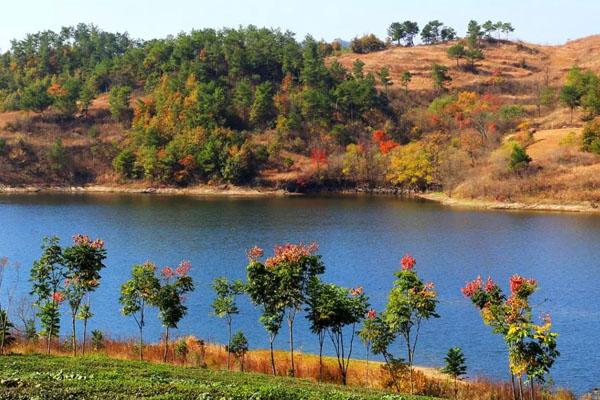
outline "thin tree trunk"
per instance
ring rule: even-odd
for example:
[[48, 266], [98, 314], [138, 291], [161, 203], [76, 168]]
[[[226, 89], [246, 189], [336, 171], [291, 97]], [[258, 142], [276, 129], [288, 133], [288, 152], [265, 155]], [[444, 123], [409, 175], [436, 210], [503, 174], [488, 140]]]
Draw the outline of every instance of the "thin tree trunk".
[[523, 377], [519, 376], [519, 394], [520, 400], [523, 400], [523, 385], [522, 378]]
[[228, 321], [228, 338], [227, 357], [227, 370], [230, 370], [230, 359], [231, 355], [230, 350], [231, 346], [232, 328], [231, 324], [232, 325], [231, 321]]
[[322, 356], [324, 340], [325, 336], [324, 337], [324, 332], [320, 332], [319, 335], [319, 382], [323, 382], [323, 363]]
[[516, 395], [516, 389], [514, 376], [511, 372], [511, 384], [513, 396], [513, 400], [516, 400], [517, 396]]
[[273, 343], [275, 338], [272, 335], [270, 338], [270, 353], [272, 372], [273, 376], [277, 375], [276, 374], [276, 369], [274, 355]]
[[76, 339], [76, 329], [75, 312], [73, 312], [72, 317], [72, 350], [73, 356], [76, 356], [77, 354]]
[[168, 347], [169, 335], [169, 329], [170, 328], [166, 327], [165, 341], [163, 358], [163, 362], [167, 362]]
[[139, 342], [139, 360], [142, 361], [143, 361], [143, 328], [141, 325], [139, 328], [140, 335]]
[[293, 329], [293, 325], [294, 321], [291, 315], [288, 318], [289, 332], [290, 344], [291, 366], [290, 373], [293, 378], [295, 376], [295, 372], [294, 351], [294, 344]]
[[535, 392], [533, 379], [530, 379], [530, 394], [531, 400], [535, 400]]
[[85, 319], [84, 322], [83, 338], [82, 349], [82, 355], [85, 355], [86, 336], [87, 332], [87, 319]]

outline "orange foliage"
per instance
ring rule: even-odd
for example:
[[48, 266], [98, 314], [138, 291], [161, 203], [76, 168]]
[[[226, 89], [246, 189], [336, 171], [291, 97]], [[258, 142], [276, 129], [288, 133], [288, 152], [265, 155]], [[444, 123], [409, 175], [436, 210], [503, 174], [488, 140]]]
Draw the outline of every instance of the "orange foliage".
[[382, 130], [375, 130], [372, 135], [372, 142], [378, 146], [381, 153], [385, 155], [398, 146], [400, 144], [393, 140], [389, 139], [388, 135]]

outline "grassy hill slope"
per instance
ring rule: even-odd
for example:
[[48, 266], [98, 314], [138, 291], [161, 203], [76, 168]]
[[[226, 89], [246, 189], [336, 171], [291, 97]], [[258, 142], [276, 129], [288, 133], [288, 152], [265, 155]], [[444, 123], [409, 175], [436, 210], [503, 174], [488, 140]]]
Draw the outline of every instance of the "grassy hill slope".
[[219, 371], [204, 369], [153, 364], [142, 362], [113, 360], [103, 357], [82, 357], [78, 358], [38, 356], [34, 355], [24, 356], [0, 356], [0, 399], [104, 399], [108, 396], [112, 399], [240, 399], [288, 400], [297, 399], [313, 400], [328, 399], [336, 400], [387, 399], [392, 400], [429, 399], [433, 398], [402, 395], [393, 395], [380, 391], [342, 387], [334, 385], [318, 384], [300, 379], [282, 378], [275, 378], [260, 374]]

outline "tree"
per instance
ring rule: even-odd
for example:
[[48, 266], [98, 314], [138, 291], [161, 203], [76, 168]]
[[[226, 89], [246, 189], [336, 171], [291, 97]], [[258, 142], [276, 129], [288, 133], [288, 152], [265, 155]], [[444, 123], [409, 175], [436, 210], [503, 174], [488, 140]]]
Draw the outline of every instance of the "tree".
[[64, 293], [62, 290], [62, 286], [64, 274], [63, 255], [63, 251], [60, 246], [58, 237], [45, 237], [42, 244], [42, 255], [39, 260], [34, 261], [30, 274], [30, 280], [32, 284], [32, 289], [31, 294], [37, 296], [33, 305], [39, 309], [37, 315], [40, 319], [42, 329], [40, 334], [46, 337], [47, 353], [50, 354], [51, 342], [54, 337], [58, 337], [60, 326], [60, 304], [64, 299]]
[[188, 261], [182, 261], [177, 268], [165, 267], [161, 270], [161, 276], [163, 281], [156, 295], [156, 305], [159, 311], [159, 318], [165, 330], [164, 341], [163, 362], [167, 361], [169, 341], [169, 329], [176, 329], [180, 321], [187, 313], [187, 307], [184, 303], [184, 296], [189, 292], [194, 291], [194, 283], [192, 278], [188, 275], [191, 265]]
[[379, 77], [380, 81], [384, 88], [386, 96], [388, 96], [388, 91], [389, 87], [393, 85], [394, 82], [391, 79], [389, 71], [389, 68], [384, 66], [377, 73], [378, 78]]
[[405, 25], [401, 23], [397, 22], [393, 22], [389, 27], [387, 31], [389, 37], [392, 41], [396, 41], [397, 42], [397, 46], [401, 46], [401, 40], [403, 40], [406, 34], [405, 29]]
[[[224, 318], [226, 320], [228, 331], [228, 347], [232, 347], [232, 328], [233, 316], [239, 314], [239, 309], [236, 303], [236, 297], [244, 292], [244, 285], [239, 279], [231, 283], [224, 277], [214, 279], [212, 286], [216, 294], [216, 296], [211, 306], [213, 310], [214, 315], [220, 318]], [[230, 356], [231, 352], [228, 352], [227, 363], [227, 369], [230, 370]]]
[[249, 349], [248, 342], [245, 336], [242, 331], [239, 331], [231, 338], [230, 343], [227, 347], [228, 354], [233, 354], [240, 364], [240, 368], [243, 373], [244, 369], [244, 364], [245, 356]]
[[467, 369], [465, 357], [460, 347], [455, 347], [449, 349], [446, 356], [444, 358], [446, 364], [441, 371], [446, 374], [452, 377], [454, 381], [454, 385], [455, 397], [457, 396], [458, 387], [457, 386], [457, 379], [466, 374]]
[[52, 99], [48, 93], [49, 83], [45, 80], [37, 80], [23, 88], [20, 98], [20, 107], [23, 109], [43, 113], [52, 103]]
[[110, 111], [113, 119], [124, 124], [128, 122], [131, 116], [131, 109], [130, 105], [131, 99], [131, 87], [127, 86], [116, 86], [111, 89], [109, 96], [109, 101]]
[[532, 160], [530, 156], [529, 156], [524, 148], [518, 143], [513, 144], [508, 164], [508, 170], [514, 172], [518, 172], [527, 167]]
[[265, 264], [259, 261], [265, 252], [259, 247], [253, 247], [247, 251], [247, 255], [249, 262], [246, 268], [247, 272], [246, 292], [254, 304], [262, 308], [262, 314], [259, 320], [269, 335], [271, 366], [273, 375], [276, 375], [276, 369], [273, 345], [275, 339], [279, 333], [282, 325], [285, 310], [281, 296], [278, 291], [280, 286], [280, 277], [274, 273], [272, 269], [266, 267]]
[[414, 46], [414, 38], [419, 32], [419, 28], [417, 22], [415, 22], [407, 20], [402, 23], [404, 30], [404, 39], [406, 46], [410, 47]]
[[398, 147], [391, 152], [390, 161], [387, 176], [387, 180], [394, 185], [412, 189], [425, 190], [433, 181], [434, 167], [427, 153], [421, 143], [413, 142], [406, 145]]
[[476, 61], [482, 60], [484, 59], [484, 55], [482, 51], [477, 48], [473, 48], [475, 49], [470, 49], [466, 50], [465, 54], [465, 58], [467, 58], [470, 62], [470, 66], [472, 70], [476, 70]]
[[492, 39], [492, 34], [495, 30], [496, 32], [496, 27], [494, 23], [490, 20], [487, 20], [481, 27], [483, 30], [483, 32], [488, 40], [491, 39]]
[[442, 42], [446, 42], [454, 40], [457, 38], [456, 30], [450, 27], [445, 26], [441, 29], [440, 34]]
[[426, 44], [435, 44], [439, 42], [441, 38], [441, 34], [440, 29], [443, 25], [443, 23], [437, 20], [434, 20], [429, 22], [422, 28], [421, 33], [421, 37], [422, 41]]
[[389, 294], [388, 301], [383, 317], [391, 332], [402, 338], [406, 347], [408, 365], [410, 372], [411, 394], [414, 390], [413, 375], [413, 364], [415, 351], [422, 322], [439, 316], [436, 312], [436, 307], [438, 302], [433, 283], [424, 283], [417, 274], [414, 268], [416, 261], [413, 257], [406, 255], [401, 259], [401, 270], [395, 274], [397, 278]]
[[312, 333], [317, 335], [319, 343], [319, 381], [323, 381], [323, 364], [322, 357], [324, 341], [326, 336], [327, 330], [331, 326], [331, 321], [334, 316], [330, 306], [331, 299], [327, 296], [329, 293], [327, 284], [323, 283], [319, 278], [315, 277], [310, 282], [307, 288], [306, 307], [306, 317], [310, 324], [310, 329]]
[[[532, 323], [533, 313], [530, 298], [538, 289], [537, 282], [533, 279], [527, 279], [519, 275], [513, 275], [510, 279], [510, 297], [506, 296], [496, 283], [490, 278], [484, 283], [480, 276], [468, 283], [461, 290], [464, 296], [469, 299], [479, 309], [483, 322], [492, 328], [494, 333], [502, 335], [507, 346], [510, 371], [513, 390], [513, 398], [523, 400], [522, 380], [525, 375], [531, 384], [531, 393], [530, 398], [534, 399], [534, 391], [533, 384], [534, 380], [543, 383], [559, 354], [556, 341], [558, 334], [551, 331], [552, 323], [549, 315], [545, 315], [540, 325]], [[514, 378], [517, 377], [519, 383], [518, 397]]]
[[433, 64], [432, 69], [431, 75], [434, 84], [434, 88], [438, 90], [443, 90], [448, 82], [452, 81], [452, 78], [448, 74], [448, 69], [446, 66], [438, 64]]
[[583, 151], [595, 153], [600, 155], [600, 119], [596, 119], [589, 122], [584, 126], [582, 134], [582, 149]]
[[[368, 299], [364, 294], [362, 288], [350, 289], [342, 288], [335, 285], [329, 285], [325, 290], [330, 292], [326, 307], [330, 309], [331, 318], [329, 322], [328, 331], [331, 340], [335, 350], [338, 366], [342, 379], [342, 385], [347, 385], [347, 374], [353, 348], [353, 344], [356, 332], [356, 325], [362, 321], [366, 315], [369, 306]], [[351, 327], [349, 343], [346, 346], [345, 339], [344, 328]]]
[[481, 26], [475, 20], [471, 20], [468, 25], [467, 32], [467, 38], [470, 48], [474, 48], [478, 47], [480, 38], [483, 36], [483, 31], [482, 33]]
[[14, 324], [10, 320], [8, 316], [7, 310], [0, 308], [0, 336], [1, 350], [1, 354], [4, 354], [5, 347], [9, 346], [16, 340], [11, 331], [14, 327]]
[[412, 79], [412, 74], [409, 72], [411, 71], [404, 71], [401, 76], [401, 81], [406, 93], [408, 93], [408, 86], [410, 83]]
[[510, 33], [514, 32], [515, 29], [513, 27], [511, 23], [507, 22], [503, 23], [502, 24], [501, 30], [506, 36], [507, 41]]
[[463, 44], [458, 43], [454, 45], [452, 45], [449, 49], [448, 47], [447, 53], [448, 57], [456, 59], [457, 69], [459, 66], [459, 61], [460, 59], [465, 57], [467, 53], [465, 48]]
[[82, 344], [82, 355], [85, 355], [85, 351], [87, 331], [87, 325], [88, 321], [92, 318], [94, 314], [91, 311], [90, 304], [88, 303], [89, 304], [84, 304], [79, 311], [77, 315], [77, 319], [83, 321], [84, 326]]
[[72, 349], [74, 357], [77, 353], [76, 332], [75, 323], [84, 297], [92, 292], [99, 286], [100, 278], [100, 271], [106, 266], [102, 263], [106, 257], [106, 252], [103, 241], [99, 239], [93, 241], [86, 235], [75, 235], [73, 238], [73, 245], [63, 250], [64, 271], [65, 283], [64, 293], [71, 312], [72, 340]]
[[269, 124], [273, 116], [274, 108], [272, 88], [272, 84], [269, 82], [265, 82], [258, 85], [256, 88], [254, 100], [250, 112], [250, 122], [255, 126], [263, 127]]
[[50, 164], [50, 168], [54, 171], [59, 172], [63, 171], [66, 165], [66, 153], [61, 139], [57, 138], [54, 143], [51, 147], [48, 152], [48, 157]]
[[145, 316], [146, 306], [152, 306], [156, 304], [157, 296], [160, 286], [160, 280], [155, 276], [156, 266], [150, 262], [145, 262], [147, 263], [134, 265], [131, 274], [131, 279], [122, 284], [121, 288], [119, 301], [122, 306], [121, 313], [125, 316], [132, 316], [137, 324], [139, 331], [139, 358], [143, 361], [143, 329], [145, 325]]
[[367, 34], [360, 37], [356, 37], [352, 40], [350, 44], [350, 48], [354, 53], [363, 54], [369, 53], [382, 50], [385, 48], [385, 43], [378, 38], [373, 34]]
[[77, 110], [77, 102], [80, 96], [81, 86], [79, 79], [68, 77], [68, 78], [52, 83], [48, 89], [48, 93], [53, 101], [53, 106], [65, 117], [72, 117]]
[[581, 97], [578, 91], [574, 86], [570, 85], [566, 85], [561, 88], [559, 96], [560, 101], [566, 106], [570, 108], [570, 120], [572, 124], [573, 119], [573, 115], [574, 109], [580, 105]]

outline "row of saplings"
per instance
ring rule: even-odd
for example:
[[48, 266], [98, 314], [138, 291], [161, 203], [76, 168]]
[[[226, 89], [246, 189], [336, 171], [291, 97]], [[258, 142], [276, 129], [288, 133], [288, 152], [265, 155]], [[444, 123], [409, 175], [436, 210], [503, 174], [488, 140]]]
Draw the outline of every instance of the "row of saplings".
[[[216, 296], [212, 305], [215, 315], [226, 320], [228, 331], [228, 369], [230, 365], [229, 353], [242, 360], [248, 349], [247, 341], [241, 331], [232, 336], [232, 319], [238, 312], [236, 297], [245, 293], [261, 312], [260, 321], [269, 336], [272, 374], [277, 374], [273, 344], [284, 323], [288, 324], [291, 368], [288, 373], [294, 376], [294, 322], [298, 313], [304, 309], [312, 331], [319, 339], [320, 379], [323, 373], [322, 351], [327, 336], [333, 345], [342, 382], [346, 384], [354, 338], [358, 335], [369, 352], [384, 357], [384, 369], [389, 379], [388, 386], [400, 390], [400, 381], [407, 375], [413, 392], [413, 363], [420, 327], [425, 320], [439, 317], [436, 311], [438, 300], [433, 283], [424, 283], [415, 270], [416, 260], [410, 256], [404, 256], [385, 309], [381, 313], [369, 308], [368, 298], [361, 288], [349, 289], [323, 282], [320, 278], [325, 269], [316, 244], [286, 244], [275, 247], [273, 256], [263, 261], [264, 251], [257, 247], [248, 250], [247, 281], [230, 282], [225, 278], [218, 278], [212, 283]], [[547, 316], [539, 325], [533, 322], [530, 297], [537, 289], [536, 281], [515, 275], [510, 280], [510, 295], [505, 295], [496, 283], [489, 279], [485, 283], [479, 278], [469, 283], [461, 291], [480, 310], [483, 321], [504, 337], [508, 352], [514, 398], [524, 399], [523, 381], [530, 383], [530, 398], [534, 398], [534, 382], [544, 383], [551, 367], [559, 354], [556, 348], [557, 334], [551, 331], [551, 320]], [[58, 336], [61, 304], [67, 303], [72, 319], [72, 351], [76, 356], [76, 318], [84, 321], [84, 347], [87, 321], [92, 315], [89, 308], [89, 295], [98, 287], [106, 253], [103, 240], [92, 240], [86, 235], [75, 235], [71, 246], [61, 248], [58, 237], [44, 239], [42, 257], [33, 263], [31, 280], [41, 326], [40, 335], [46, 338], [49, 353], [52, 338]], [[176, 268], [164, 267], [159, 272], [152, 262], [134, 266], [129, 280], [122, 285], [120, 299], [123, 315], [133, 317], [139, 329], [139, 358], [143, 358], [143, 334], [147, 306], [156, 307], [164, 329], [164, 361], [167, 357], [170, 329], [175, 329], [187, 312], [184, 296], [194, 290], [189, 261], [182, 261]], [[449, 350], [444, 371], [456, 379], [466, 372], [464, 357], [458, 347]], [[398, 341], [406, 352], [406, 359], [393, 352], [392, 345]]]

